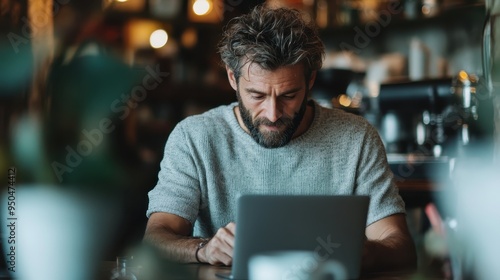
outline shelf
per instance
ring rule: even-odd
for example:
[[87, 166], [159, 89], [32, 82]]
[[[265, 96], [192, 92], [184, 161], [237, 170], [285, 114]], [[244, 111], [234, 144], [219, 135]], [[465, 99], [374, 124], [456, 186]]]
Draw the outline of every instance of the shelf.
[[400, 14], [393, 15], [387, 19], [380, 17], [376, 20], [365, 22], [359, 22], [354, 24], [339, 26], [332, 26], [319, 30], [320, 36], [324, 41], [328, 49], [334, 47], [346, 50], [341, 44], [355, 46], [355, 40], [366, 40], [370, 43], [379, 41], [384, 39], [387, 34], [402, 34], [406, 35], [410, 33], [439, 28], [444, 29], [446, 32], [461, 29], [473, 34], [479, 33], [486, 16], [486, 13], [484, 4], [470, 4], [450, 8], [442, 11], [438, 15], [431, 17], [422, 17], [414, 19], [405, 19]]
[[351, 31], [356, 27], [363, 27], [367, 25], [370, 25], [376, 22], [383, 27], [398, 26], [411, 26], [418, 27], [422, 25], [439, 23], [440, 24], [448, 23], [449, 20], [458, 21], [462, 21], [466, 18], [477, 17], [475, 16], [485, 17], [486, 14], [485, 5], [481, 3], [476, 3], [472, 4], [468, 4], [453, 6], [443, 10], [438, 15], [426, 17], [422, 16], [413, 19], [403, 18], [403, 14], [390, 14], [390, 18], [387, 23], [383, 21], [384, 19], [379, 15], [379, 20], [375, 21], [358, 22], [353, 24], [337, 26], [330, 26], [319, 30], [321, 33], [332, 31]]

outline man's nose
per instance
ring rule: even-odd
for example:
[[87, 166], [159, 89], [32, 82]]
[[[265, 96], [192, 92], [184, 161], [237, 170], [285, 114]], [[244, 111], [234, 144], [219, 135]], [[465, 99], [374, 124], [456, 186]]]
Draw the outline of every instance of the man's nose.
[[269, 98], [266, 102], [266, 113], [265, 117], [270, 121], [272, 122], [276, 122], [282, 115], [282, 111], [276, 99], [277, 98]]

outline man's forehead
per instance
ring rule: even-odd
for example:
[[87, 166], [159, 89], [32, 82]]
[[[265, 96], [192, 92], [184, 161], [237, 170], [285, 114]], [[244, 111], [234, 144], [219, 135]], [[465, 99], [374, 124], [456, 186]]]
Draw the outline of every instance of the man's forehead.
[[304, 68], [302, 64], [283, 66], [276, 69], [271, 70], [263, 68], [262, 66], [257, 63], [247, 63], [242, 66], [241, 72], [241, 76], [247, 80], [251, 80], [252, 77], [266, 77], [274, 73], [282, 71], [286, 71], [287, 76], [295, 78], [303, 77], [304, 72]]

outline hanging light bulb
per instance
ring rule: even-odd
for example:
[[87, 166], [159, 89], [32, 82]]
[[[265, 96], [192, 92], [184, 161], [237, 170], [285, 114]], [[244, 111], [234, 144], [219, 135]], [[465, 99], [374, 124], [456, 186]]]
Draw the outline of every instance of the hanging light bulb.
[[160, 48], [164, 46], [167, 43], [168, 39], [168, 35], [166, 31], [162, 29], [158, 29], [153, 32], [152, 33], [150, 36], [150, 43], [151, 47], [156, 48]]
[[211, 9], [212, 3], [207, 0], [196, 0], [193, 4], [193, 10], [196, 15], [201, 16], [207, 14]]

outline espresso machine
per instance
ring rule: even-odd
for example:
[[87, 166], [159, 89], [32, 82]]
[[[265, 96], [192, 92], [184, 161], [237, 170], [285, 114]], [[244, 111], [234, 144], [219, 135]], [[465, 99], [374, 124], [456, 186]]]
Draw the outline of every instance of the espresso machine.
[[405, 163], [409, 161], [429, 163], [441, 163], [448, 168], [450, 160], [459, 156], [477, 153], [481, 149], [477, 149], [489, 144], [493, 135], [493, 110], [492, 101], [478, 76], [461, 71], [453, 78], [431, 79], [381, 84], [378, 98], [377, 119], [376, 126], [384, 143], [388, 156], [389, 163], [398, 164]]

